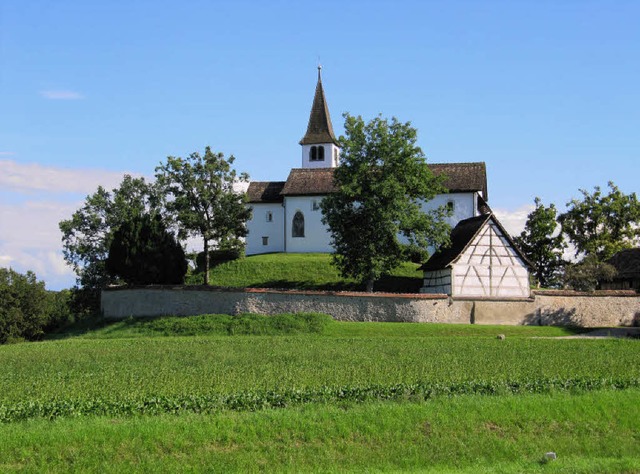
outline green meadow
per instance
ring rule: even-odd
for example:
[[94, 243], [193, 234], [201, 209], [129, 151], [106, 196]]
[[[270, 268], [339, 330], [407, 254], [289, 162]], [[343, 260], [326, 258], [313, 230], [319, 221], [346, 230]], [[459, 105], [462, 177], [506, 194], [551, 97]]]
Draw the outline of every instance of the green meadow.
[[[186, 318], [162, 318], [101, 323], [61, 333], [47, 341], [0, 346], [0, 472], [260, 472], [640, 472], [640, 341], [629, 339], [557, 339], [576, 333], [572, 329], [549, 327], [505, 327], [395, 323], [341, 323], [321, 314], [267, 316], [204, 315]], [[545, 459], [546, 452], [556, 452], [557, 460]]]

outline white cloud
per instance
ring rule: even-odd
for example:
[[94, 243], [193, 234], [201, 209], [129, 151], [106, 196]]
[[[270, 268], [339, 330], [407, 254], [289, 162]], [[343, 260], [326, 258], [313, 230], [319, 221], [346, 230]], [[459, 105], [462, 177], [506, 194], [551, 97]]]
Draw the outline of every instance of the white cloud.
[[535, 208], [534, 204], [526, 204], [514, 210], [500, 209], [493, 209], [494, 213], [507, 232], [513, 237], [519, 236], [524, 229], [529, 212], [530, 214]]
[[39, 279], [45, 279], [48, 288], [56, 289], [72, 286], [74, 281], [74, 273], [64, 262], [61, 251], [61, 234], [58, 227], [58, 222], [71, 216], [78, 206], [71, 204], [52, 201], [46, 202], [35, 201], [16, 204], [0, 204], [0, 222], [7, 223], [0, 228], [0, 265], [6, 267], [10, 266], [19, 272], [23, 273], [29, 270], [34, 271]]
[[68, 90], [44, 90], [39, 92], [41, 96], [47, 99], [56, 100], [75, 100], [84, 99], [83, 95], [77, 92]]
[[75, 282], [75, 275], [70, 267], [66, 265], [62, 253], [61, 234], [58, 225], [61, 220], [67, 219], [82, 205], [82, 201], [77, 201], [77, 193], [92, 194], [100, 184], [109, 190], [121, 183], [124, 173], [108, 172], [97, 170], [77, 170], [43, 166], [38, 164], [23, 164], [8, 160], [0, 160], [0, 187], [10, 197], [0, 204], [0, 267], [11, 267], [22, 274], [29, 270], [36, 272], [38, 280], [44, 280], [48, 289], [58, 289], [71, 287]]
[[0, 187], [20, 192], [29, 191], [44, 191], [60, 193], [82, 193], [86, 194], [94, 192], [100, 184], [108, 189], [116, 187], [122, 180], [124, 173], [91, 169], [80, 170], [46, 166], [34, 163], [28, 164], [19, 163], [13, 160], [0, 160]]

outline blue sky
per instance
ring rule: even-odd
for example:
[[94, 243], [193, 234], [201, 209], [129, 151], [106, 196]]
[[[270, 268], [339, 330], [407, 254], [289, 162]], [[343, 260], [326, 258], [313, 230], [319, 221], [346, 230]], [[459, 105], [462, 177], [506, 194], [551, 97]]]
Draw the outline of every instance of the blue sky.
[[209, 145], [216, 151], [236, 155], [236, 167], [256, 180], [285, 180], [289, 169], [300, 165], [300, 139], [304, 133], [313, 96], [318, 60], [323, 64], [323, 81], [336, 133], [341, 133], [343, 111], [369, 119], [378, 114], [410, 122], [418, 129], [419, 143], [431, 162], [485, 161], [489, 175], [489, 202], [513, 233], [520, 229], [536, 195], [561, 208], [583, 188], [591, 190], [612, 180], [626, 193], [638, 192], [640, 139], [640, 1], [341, 1], [305, 2], [283, 1], [64, 1], [5, 0], [0, 2], [0, 264], [21, 271], [32, 269], [53, 289], [73, 285], [73, 275], [62, 261], [58, 221], [68, 217], [99, 184], [114, 188], [124, 173], [152, 176], [155, 167], [169, 155], [183, 156]]

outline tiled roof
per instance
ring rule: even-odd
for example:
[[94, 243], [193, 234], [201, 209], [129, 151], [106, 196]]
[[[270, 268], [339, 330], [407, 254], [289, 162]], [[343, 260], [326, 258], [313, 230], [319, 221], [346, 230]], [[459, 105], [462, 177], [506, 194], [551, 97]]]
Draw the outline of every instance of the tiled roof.
[[292, 169], [282, 191], [282, 195], [325, 195], [337, 191], [333, 179], [333, 168], [305, 168], [301, 169]]
[[460, 221], [452, 231], [450, 236], [451, 244], [448, 248], [440, 248], [420, 269], [424, 271], [430, 271], [441, 270], [452, 264], [466, 249], [473, 240], [483, 226], [490, 220], [496, 224], [513, 249], [528, 267], [533, 267], [526, 257], [522, 253], [498, 220], [493, 214], [484, 214], [482, 215], [470, 218]]
[[[482, 191], [486, 206], [487, 195], [486, 180], [486, 168], [484, 163], [459, 163], [427, 164], [432, 172], [437, 175], [446, 174], [447, 178], [444, 183], [450, 192], [465, 192]], [[327, 194], [337, 190], [333, 183], [333, 168], [318, 168], [316, 169], [292, 169], [282, 192], [283, 195], [310, 195]]]
[[286, 182], [262, 182], [254, 181], [249, 184], [249, 186], [247, 190], [248, 202], [252, 203], [271, 202], [283, 202], [283, 197], [281, 192]]
[[627, 278], [636, 278], [640, 277], [640, 248], [633, 248], [620, 251], [610, 258], [607, 262], [615, 267], [617, 271], [616, 279]]
[[299, 143], [303, 145], [327, 143], [339, 144], [334, 134], [328, 108], [323, 89], [319, 66], [318, 71], [318, 79], [306, 133]]
[[488, 201], [488, 195], [486, 171], [486, 167], [484, 162], [471, 162], [467, 163], [441, 163], [427, 164], [435, 175], [446, 175], [447, 179], [445, 180], [444, 185], [450, 192], [458, 192], [481, 191], [485, 201]]
[[453, 262], [457, 257], [461, 255], [466, 248], [480, 229], [489, 219], [491, 215], [487, 214], [470, 218], [460, 221], [452, 231], [450, 236], [451, 244], [448, 248], [439, 248], [420, 269], [426, 271], [431, 271], [443, 269]]

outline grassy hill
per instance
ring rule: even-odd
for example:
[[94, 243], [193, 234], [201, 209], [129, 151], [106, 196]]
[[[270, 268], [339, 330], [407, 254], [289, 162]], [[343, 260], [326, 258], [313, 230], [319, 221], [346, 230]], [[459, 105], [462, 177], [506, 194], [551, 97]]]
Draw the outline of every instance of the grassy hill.
[[[322, 290], [364, 290], [363, 286], [358, 284], [353, 280], [342, 278], [336, 268], [331, 265], [331, 256], [327, 254], [306, 254], [274, 253], [246, 257], [213, 266], [210, 272], [210, 284], [215, 286], [238, 287], [250, 287]], [[417, 270], [420, 265], [405, 261], [389, 276], [383, 278], [375, 284], [374, 291], [399, 292], [417, 292], [422, 284], [422, 273]], [[196, 273], [188, 277], [187, 282], [191, 284], [198, 284], [203, 282], [202, 274]]]
[[[255, 316], [202, 315], [197, 317], [132, 320], [106, 323], [82, 335], [60, 334], [58, 340], [0, 346], [0, 472], [370, 472], [374, 471], [481, 472], [640, 472], [640, 365], [638, 340], [571, 340], [555, 338], [573, 333], [567, 328], [336, 322], [324, 315]], [[545, 452], [556, 451], [558, 460], [545, 461]], [[496, 339], [497, 333], [506, 334], [506, 340]]]

